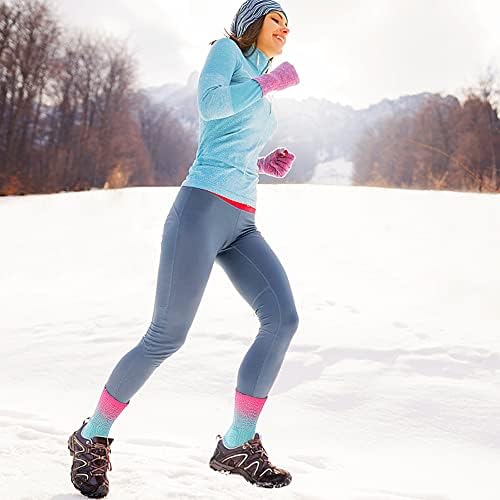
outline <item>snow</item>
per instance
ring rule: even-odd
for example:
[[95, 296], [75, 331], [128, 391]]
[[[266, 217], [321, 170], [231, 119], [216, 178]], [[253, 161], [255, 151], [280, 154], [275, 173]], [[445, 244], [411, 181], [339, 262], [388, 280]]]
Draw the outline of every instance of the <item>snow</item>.
[[348, 186], [352, 184], [353, 170], [353, 166], [352, 162], [348, 161], [343, 156], [332, 161], [320, 163], [315, 166], [314, 174], [308, 183], [317, 184], [323, 184]]
[[[497, 500], [500, 452], [500, 202], [499, 196], [444, 192], [391, 190], [324, 185], [260, 185], [256, 224], [287, 269], [301, 323], [257, 426], [272, 462], [291, 471], [292, 484], [281, 490], [257, 489], [238, 477], [221, 475], [207, 467], [218, 433], [224, 433], [232, 419], [234, 387], [238, 366], [258, 327], [257, 318], [216, 265], [184, 347], [155, 372], [114, 425], [110, 499], [249, 499], [422, 500]], [[0, 464], [1, 498], [63, 500], [82, 498], [69, 481], [71, 458], [65, 444], [69, 435], [93, 411], [103, 385], [116, 362], [144, 335], [151, 318], [163, 222], [179, 188], [165, 187], [0, 198], [0, 333], [1, 337]]]

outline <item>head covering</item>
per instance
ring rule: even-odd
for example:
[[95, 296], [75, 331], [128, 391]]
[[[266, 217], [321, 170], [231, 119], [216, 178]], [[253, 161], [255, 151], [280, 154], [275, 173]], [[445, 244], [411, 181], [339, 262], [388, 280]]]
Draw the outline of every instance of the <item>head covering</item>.
[[235, 34], [237, 38], [241, 37], [248, 27], [248, 26], [261, 17], [272, 11], [279, 11], [283, 13], [287, 19], [288, 23], [288, 18], [279, 3], [271, 0], [246, 0], [240, 7], [233, 19], [231, 26], [231, 31]]

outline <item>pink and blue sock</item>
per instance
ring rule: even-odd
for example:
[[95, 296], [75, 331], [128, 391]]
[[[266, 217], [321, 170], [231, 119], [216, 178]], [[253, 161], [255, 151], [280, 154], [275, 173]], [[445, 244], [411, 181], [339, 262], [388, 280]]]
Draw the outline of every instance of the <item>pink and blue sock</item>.
[[85, 439], [90, 439], [95, 436], [108, 437], [112, 425], [120, 414], [128, 404], [120, 402], [108, 393], [106, 387], [105, 387], [102, 393], [94, 414], [84, 427], [81, 433]]
[[236, 390], [235, 399], [235, 410], [232, 424], [226, 433], [223, 438], [223, 444], [228, 448], [236, 448], [254, 437], [257, 421], [267, 398], [258, 398], [243, 394]]

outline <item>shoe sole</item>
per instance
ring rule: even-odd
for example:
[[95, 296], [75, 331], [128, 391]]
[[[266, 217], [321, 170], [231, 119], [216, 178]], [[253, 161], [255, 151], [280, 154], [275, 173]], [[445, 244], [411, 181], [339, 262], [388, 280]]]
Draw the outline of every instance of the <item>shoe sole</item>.
[[216, 460], [211, 460], [209, 463], [210, 468], [215, 471], [225, 474], [233, 474], [238, 475], [242, 477], [248, 482], [253, 485], [258, 487], [271, 488], [279, 488], [287, 486], [291, 483], [291, 477], [281, 483], [270, 483], [258, 482], [253, 479], [247, 472], [241, 469], [235, 468], [228, 468], [228, 466], [222, 464]]

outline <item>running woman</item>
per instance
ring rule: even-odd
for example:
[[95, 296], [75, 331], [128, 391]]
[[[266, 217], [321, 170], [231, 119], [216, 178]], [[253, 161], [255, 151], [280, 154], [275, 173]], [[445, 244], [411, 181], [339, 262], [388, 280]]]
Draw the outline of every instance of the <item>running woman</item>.
[[269, 71], [274, 56], [282, 53], [289, 32], [287, 16], [278, 2], [263, 0], [247, 0], [240, 7], [233, 19], [230, 33], [212, 43], [198, 82], [199, 142], [196, 156], [167, 216], [164, 224], [153, 317], [146, 334], [115, 366], [104, 386], [95, 410], [68, 439], [68, 447], [73, 458], [71, 481], [82, 494], [92, 498], [105, 497], [110, 489], [106, 471], [111, 470], [110, 455], [113, 438], [109, 437], [110, 427], [157, 367], [183, 345], [194, 318], [215, 261], [223, 268], [238, 291], [257, 315], [260, 325], [256, 338], [242, 361], [237, 377], [233, 422], [223, 436], [219, 435], [217, 445], [208, 465], [216, 471], [241, 475], [252, 484], [264, 487], [282, 487], [291, 483], [290, 473], [271, 464], [256, 429], [257, 420], [279, 371], [292, 338], [298, 327], [298, 316], [287, 276], [280, 262], [255, 225], [256, 191], [259, 173], [281, 178], [287, 174], [296, 156], [281, 146], [262, 158], [258, 154], [278, 126], [267, 94], [298, 84], [299, 79], [294, 67], [286, 61]]

